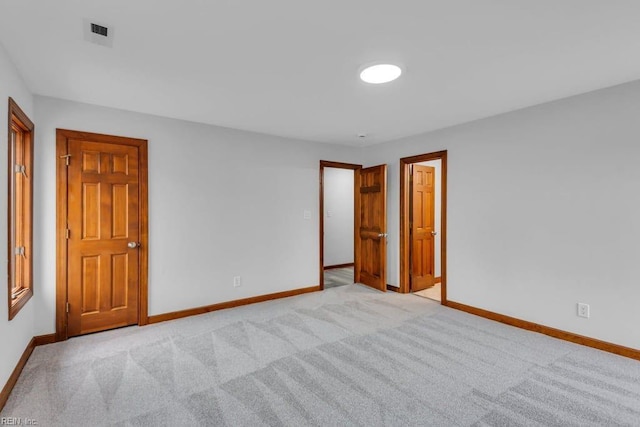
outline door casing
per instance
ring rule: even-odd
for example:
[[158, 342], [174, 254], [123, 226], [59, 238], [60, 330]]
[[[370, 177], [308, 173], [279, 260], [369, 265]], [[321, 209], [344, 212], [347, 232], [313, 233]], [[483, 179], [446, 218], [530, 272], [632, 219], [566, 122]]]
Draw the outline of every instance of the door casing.
[[440, 259], [441, 265], [441, 304], [446, 305], [447, 299], [446, 239], [447, 233], [447, 219], [446, 215], [447, 197], [447, 150], [402, 158], [400, 160], [400, 275], [399, 292], [404, 293], [410, 293], [410, 247], [411, 243], [410, 228], [410, 198], [411, 186], [410, 182], [411, 174], [411, 170], [410, 166], [415, 163], [433, 160], [441, 160], [441, 176], [436, 178], [441, 180], [441, 255]]
[[[56, 186], [57, 190], [56, 229], [56, 341], [62, 341], [68, 339], [68, 318], [67, 314], [68, 288], [68, 277], [67, 273], [68, 261], [68, 246], [66, 237], [68, 204], [68, 177], [66, 165], [69, 139], [82, 139], [109, 144], [136, 146], [139, 151], [139, 225], [140, 229], [139, 272], [138, 324], [142, 326], [148, 324], [148, 257], [149, 253], [148, 244], [148, 161], [147, 140], [60, 129], [56, 129]], [[73, 161], [78, 159], [69, 159]]]

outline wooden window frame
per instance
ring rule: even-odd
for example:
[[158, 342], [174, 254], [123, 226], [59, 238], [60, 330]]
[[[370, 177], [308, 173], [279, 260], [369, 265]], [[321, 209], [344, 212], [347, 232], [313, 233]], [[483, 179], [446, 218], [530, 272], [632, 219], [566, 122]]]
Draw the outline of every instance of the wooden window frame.
[[[33, 295], [33, 199], [34, 145], [34, 124], [11, 97], [8, 103], [8, 188], [7, 198], [8, 214], [7, 218], [8, 234], [7, 244], [8, 268], [8, 317], [11, 321], [25, 305]], [[12, 136], [13, 131], [19, 131], [21, 136], [20, 143], [24, 161], [24, 171], [17, 171], [14, 159], [14, 150]], [[21, 271], [22, 278], [26, 276], [26, 281], [20, 285], [19, 293], [14, 299], [14, 284], [17, 274], [14, 274], [17, 256], [24, 256]], [[26, 212], [22, 212], [19, 219], [14, 201], [15, 193], [19, 193], [23, 207], [26, 203]], [[24, 173], [28, 182], [17, 189], [18, 183], [15, 175], [19, 173]], [[22, 255], [16, 255], [17, 243], [18, 239], [23, 250]], [[19, 240], [16, 236], [19, 231], [21, 234]]]

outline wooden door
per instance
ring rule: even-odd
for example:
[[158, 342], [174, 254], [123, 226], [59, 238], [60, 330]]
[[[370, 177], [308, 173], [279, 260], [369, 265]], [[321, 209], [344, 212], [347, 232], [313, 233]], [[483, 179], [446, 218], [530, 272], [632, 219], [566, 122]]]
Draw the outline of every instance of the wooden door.
[[386, 165], [381, 165], [358, 170], [356, 176], [357, 190], [356, 197], [358, 221], [359, 225], [356, 242], [356, 250], [358, 254], [355, 267], [355, 281], [386, 292], [386, 234], [387, 230], [386, 211]]
[[410, 231], [411, 235], [410, 254], [411, 273], [410, 278], [411, 292], [419, 291], [430, 287], [434, 285], [434, 240], [435, 235], [434, 222], [434, 212], [435, 188], [434, 184], [435, 174], [435, 168], [421, 165], [412, 165], [410, 208], [411, 215]]
[[67, 255], [68, 336], [72, 336], [130, 325], [138, 324], [138, 305], [140, 270], [139, 169], [139, 147], [114, 143], [96, 142], [89, 139], [69, 139], [67, 148], [69, 153], [67, 222], [69, 232]]

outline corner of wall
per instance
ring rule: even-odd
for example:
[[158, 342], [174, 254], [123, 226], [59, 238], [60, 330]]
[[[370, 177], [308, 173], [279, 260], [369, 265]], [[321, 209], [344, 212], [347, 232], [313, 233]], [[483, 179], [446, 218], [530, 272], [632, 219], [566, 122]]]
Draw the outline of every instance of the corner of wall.
[[[0, 389], [5, 384], [20, 361], [25, 350], [33, 338], [34, 334], [37, 313], [35, 307], [34, 297], [25, 305], [13, 320], [8, 321], [8, 296], [6, 291], [0, 291], [0, 335], [3, 339], [3, 344], [0, 350]], [[8, 97], [13, 98], [21, 108], [36, 124], [37, 133], [37, 123], [34, 119], [33, 102], [33, 95], [27, 87], [5, 48], [0, 43], [0, 119], [0, 147], [7, 147], [7, 137]], [[0, 224], [7, 224], [7, 203], [6, 192], [0, 195]], [[7, 189], [7, 178], [6, 172], [0, 172], [0, 188]], [[6, 165], [8, 161], [6, 149], [0, 149], [0, 165]], [[0, 245], [0, 260], [6, 260], [8, 255], [6, 245]], [[7, 277], [7, 262], [0, 262], [0, 277]], [[8, 237], [6, 227], [0, 227], [0, 241], [6, 242]], [[38, 292], [36, 287], [34, 294]]]

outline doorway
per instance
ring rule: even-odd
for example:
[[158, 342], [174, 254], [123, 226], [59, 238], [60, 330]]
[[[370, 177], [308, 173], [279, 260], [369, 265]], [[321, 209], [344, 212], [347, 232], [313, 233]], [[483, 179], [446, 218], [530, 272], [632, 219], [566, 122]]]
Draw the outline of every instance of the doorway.
[[400, 202], [401, 206], [400, 225], [400, 292], [406, 293], [411, 292], [446, 304], [446, 185], [447, 151], [437, 152], [404, 158], [400, 160], [401, 181], [400, 186]]
[[387, 179], [387, 165], [380, 165], [364, 168], [360, 165], [326, 161], [320, 161], [320, 186], [319, 220], [320, 262], [319, 266], [320, 276], [320, 290], [324, 289], [325, 277], [325, 250], [325, 196], [324, 192], [325, 168], [350, 169], [354, 171], [353, 194], [354, 205], [353, 242], [354, 283], [358, 283], [385, 292], [387, 288], [386, 277], [386, 263], [387, 219], [386, 215]]
[[63, 340], [69, 337], [131, 325], [147, 323], [148, 213], [147, 140], [136, 139], [57, 129], [57, 265], [56, 312], [56, 339]]
[[354, 192], [355, 170], [351, 169], [325, 167], [323, 179], [324, 199], [323, 206], [324, 240], [324, 260], [323, 264], [324, 276], [324, 288], [326, 289], [355, 283], [354, 278], [354, 270], [355, 250], [353, 237], [355, 228], [354, 226], [355, 218], [354, 214], [355, 204]]
[[361, 165], [327, 161], [320, 161], [320, 201], [319, 205], [320, 241], [320, 276], [319, 283], [322, 290], [355, 282], [354, 269], [357, 255], [354, 244], [355, 240], [356, 220], [355, 212], [356, 206], [356, 188], [355, 184], [357, 171], [361, 169]]

